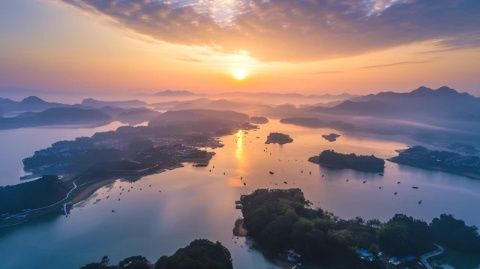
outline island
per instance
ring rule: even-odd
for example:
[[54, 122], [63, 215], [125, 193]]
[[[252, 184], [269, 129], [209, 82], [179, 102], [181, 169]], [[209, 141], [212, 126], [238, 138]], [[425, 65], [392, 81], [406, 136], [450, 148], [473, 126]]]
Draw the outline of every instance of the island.
[[337, 140], [338, 137], [339, 139], [340, 135], [335, 133], [329, 133], [331, 134], [323, 135], [321, 136], [326, 140], [330, 142], [333, 142]]
[[351, 169], [360, 171], [365, 172], [373, 172], [380, 173], [384, 171], [385, 161], [372, 155], [370, 156], [366, 156], [353, 154], [346, 154], [338, 153], [332, 150], [325, 150], [321, 154], [309, 158], [309, 161], [326, 167], [338, 169]]
[[378, 220], [370, 220], [366, 221], [359, 217], [349, 220], [345, 220], [319, 208], [313, 208], [300, 189], [271, 190], [267, 189], [259, 189], [250, 194], [241, 196], [239, 202], [243, 216], [243, 226], [248, 231], [248, 235], [266, 256], [284, 263], [291, 263], [290, 267], [301, 264], [315, 268], [391, 268], [395, 266], [418, 268], [422, 255], [439, 249], [438, 244], [460, 251], [466, 251], [480, 254], [480, 237], [475, 226], [467, 226], [463, 221], [455, 219], [452, 215], [443, 215], [433, 220], [430, 224], [399, 213], [385, 223]]
[[250, 116], [250, 121], [255, 124], [267, 124], [269, 122], [268, 118], [261, 116], [252, 116], [251, 118]]
[[293, 140], [289, 135], [281, 133], [274, 132], [269, 134], [265, 143], [266, 144], [270, 144], [274, 143], [282, 145], [285, 144], [294, 142], [293, 141]]
[[186, 247], [178, 250], [171, 256], [162, 256], [154, 265], [143, 256], [133, 256], [125, 259], [119, 262], [118, 265], [110, 265], [109, 257], [105, 256], [99, 262], [90, 263], [80, 268], [83, 269], [163, 269], [201, 269], [205, 268], [212, 269], [233, 269], [231, 255], [228, 249], [226, 248], [218, 242], [214, 243], [208, 240], [200, 239], [192, 242]]
[[[196, 110], [187, 110], [183, 111], [170, 111], [162, 114], [154, 119], [146, 126], [133, 127], [129, 126], [123, 126], [114, 131], [96, 133], [91, 137], [81, 137], [71, 141], [58, 141], [48, 148], [37, 151], [30, 157], [23, 159], [24, 170], [30, 173], [32, 178], [47, 175], [54, 175], [59, 177], [49, 177], [10, 187], [2, 188], [0, 194], [0, 201], [6, 201], [0, 216], [0, 227], [15, 225], [46, 213], [66, 213], [68, 206], [72, 203], [78, 202], [88, 197], [99, 188], [118, 179], [133, 181], [137, 180], [144, 176], [180, 167], [185, 163], [191, 163], [195, 166], [207, 166], [214, 153], [207, 150], [222, 146], [218, 137], [236, 132], [240, 129], [247, 130], [257, 128], [250, 123], [247, 115], [230, 111]], [[7, 201], [17, 194], [22, 194], [21, 202], [15, 203], [15, 207]], [[31, 190], [34, 185], [43, 193], [33, 194]], [[57, 189], [64, 187], [62, 193]]]
[[391, 161], [399, 164], [431, 170], [435, 170], [468, 177], [475, 179], [480, 179], [480, 156], [463, 155], [455, 152], [430, 150], [422, 146], [414, 146], [404, 150], [400, 150], [398, 156], [388, 159]]

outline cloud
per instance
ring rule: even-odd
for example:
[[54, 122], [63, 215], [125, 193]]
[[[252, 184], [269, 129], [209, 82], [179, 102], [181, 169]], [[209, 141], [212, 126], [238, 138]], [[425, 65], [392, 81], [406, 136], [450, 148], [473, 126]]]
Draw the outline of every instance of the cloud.
[[96, 14], [108, 16], [123, 26], [162, 41], [184, 45], [207, 46], [226, 52], [233, 52], [241, 49], [249, 51], [253, 56], [263, 60], [286, 61], [308, 61], [355, 55], [405, 44], [430, 40], [440, 40], [438, 44], [441, 48], [480, 46], [480, 1], [476, 0], [283, 0], [141, 0], [134, 1], [120, 0], [62, 0], [65, 2]]
[[423, 61], [406, 61], [398, 62], [383, 64], [367, 66], [362, 67], [359, 69], [375, 69], [389, 67], [407, 65], [421, 64], [430, 63], [434, 61], [432, 60], [427, 60]]

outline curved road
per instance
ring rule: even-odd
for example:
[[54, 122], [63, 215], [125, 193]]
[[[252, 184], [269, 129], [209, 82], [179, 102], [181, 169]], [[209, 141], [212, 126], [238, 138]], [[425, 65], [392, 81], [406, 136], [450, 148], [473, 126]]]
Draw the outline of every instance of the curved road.
[[437, 247], [437, 250], [430, 252], [425, 254], [420, 257], [421, 262], [424, 264], [427, 269], [433, 269], [433, 268], [428, 261], [429, 259], [439, 255], [443, 254], [445, 250], [444, 249], [443, 247], [437, 244], [434, 245]]

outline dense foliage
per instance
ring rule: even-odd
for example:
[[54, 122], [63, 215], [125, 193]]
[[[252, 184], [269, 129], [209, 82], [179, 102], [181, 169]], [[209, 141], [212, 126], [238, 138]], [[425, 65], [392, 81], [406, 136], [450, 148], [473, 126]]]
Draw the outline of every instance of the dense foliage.
[[401, 257], [411, 255], [420, 255], [434, 249], [432, 236], [428, 224], [422, 221], [414, 219], [400, 214], [395, 215], [395, 216], [382, 226], [378, 233], [379, 245], [382, 250], [390, 254]]
[[480, 253], [480, 236], [477, 227], [473, 226], [467, 226], [464, 221], [456, 219], [451, 215], [442, 214], [439, 218], [433, 219], [430, 225], [432, 233], [435, 239], [440, 243], [448, 246], [451, 248], [461, 251], [475, 253]]
[[163, 256], [154, 264], [150, 263], [145, 257], [139, 256], [130, 257], [120, 261], [118, 265], [109, 265], [109, 260], [107, 256], [103, 257], [101, 261], [97, 263], [91, 263], [84, 266], [80, 269], [166, 269], [233, 269], [233, 267], [230, 252], [218, 242], [214, 243], [207, 240], [195, 240], [188, 245], [187, 247], [179, 249], [176, 253], [171, 256]]
[[23, 210], [44, 207], [56, 203], [65, 197], [70, 187], [61, 181], [55, 176], [45, 176], [40, 179], [15, 185], [0, 188], [0, 215], [7, 213], [17, 213]]
[[361, 268], [365, 267], [356, 256], [352, 246], [359, 246], [367, 248], [374, 246], [375, 241], [375, 231], [372, 227], [363, 224], [361, 219], [346, 221], [337, 221], [336, 218], [320, 209], [312, 209], [307, 207], [309, 203], [305, 199], [300, 189], [280, 190], [263, 190], [256, 190], [253, 194], [240, 198], [243, 205], [244, 224], [249, 233], [263, 248], [269, 254], [273, 255], [289, 248], [293, 248], [303, 255], [306, 259], [319, 264], [337, 264], [346, 268]]
[[412, 255], [418, 256], [435, 249], [434, 243], [438, 242], [447, 247], [471, 252], [480, 253], [480, 238], [475, 227], [466, 226], [464, 222], [447, 215], [443, 215], [433, 220], [431, 224], [400, 214], [396, 215], [386, 223], [375, 220], [364, 221], [360, 218], [349, 220], [342, 220], [320, 209], [312, 209], [300, 189], [276, 190], [259, 189], [252, 193], [241, 197], [241, 202], [243, 206], [244, 226], [248, 231], [248, 235], [252, 237], [267, 255], [277, 255], [289, 249], [293, 249], [302, 255], [305, 261], [319, 265], [338, 265], [342, 268], [353, 268], [376, 267], [375, 263], [362, 263], [355, 253], [356, 249], [367, 249], [375, 253], [382, 251], [393, 256], [404, 257]]
[[391, 158], [391, 161], [402, 164], [426, 169], [443, 171], [451, 173], [463, 175], [469, 177], [480, 179], [480, 157], [476, 156], [467, 156], [456, 153], [455, 152], [430, 150], [421, 146], [415, 146], [408, 149], [401, 151], [398, 156]]
[[214, 243], [207, 240], [194, 240], [189, 246], [180, 249], [170, 257], [164, 256], [159, 259], [155, 265], [155, 269], [232, 269], [233, 267], [230, 252], [218, 242]]
[[309, 161], [328, 167], [344, 169], [345, 168], [368, 172], [383, 172], [384, 168], [385, 161], [372, 155], [373, 156], [365, 156], [353, 154], [344, 154], [338, 153], [332, 150], [324, 150], [320, 155], [316, 156], [310, 158]]

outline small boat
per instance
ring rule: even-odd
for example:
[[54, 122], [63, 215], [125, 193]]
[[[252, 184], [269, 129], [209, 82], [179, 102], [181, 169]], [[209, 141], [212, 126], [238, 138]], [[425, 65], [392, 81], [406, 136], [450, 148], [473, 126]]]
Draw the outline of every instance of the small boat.
[[413, 189], [418, 189], [420, 188], [416, 186], [412, 186]]
[[366, 182], [366, 180], [364, 180], [363, 183], [364, 185]]
[[284, 184], [288, 184], [288, 182], [286, 181], [284, 181]]
[[400, 184], [402, 182], [398, 181], [397, 180], [397, 184]]
[[377, 188], [382, 189], [382, 187], [380, 186]]
[[422, 204], [422, 200], [421, 200], [417, 202], [419, 203], [417, 204]]
[[270, 175], [274, 175], [274, 172], [270, 171], [269, 172]]
[[399, 193], [395, 192], [394, 195], [397, 195]]

